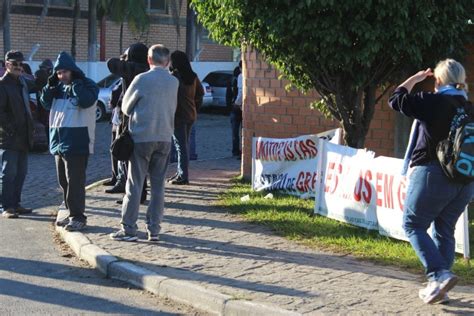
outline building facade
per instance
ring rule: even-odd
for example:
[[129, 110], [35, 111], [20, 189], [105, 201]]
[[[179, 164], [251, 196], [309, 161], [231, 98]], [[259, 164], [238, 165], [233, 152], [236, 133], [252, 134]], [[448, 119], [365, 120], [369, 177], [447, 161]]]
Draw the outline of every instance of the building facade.
[[[73, 9], [69, 0], [50, 0], [50, 5], [47, 16], [41, 21], [40, 18], [43, 7], [43, 0], [12, 0], [10, 19], [11, 31], [11, 48], [21, 50], [27, 56], [37, 47], [33, 60], [41, 60], [47, 58], [54, 59], [60, 51], [71, 51], [71, 47], [73, 20]], [[150, 17], [150, 27], [147, 32], [140, 34], [133, 33], [125, 23], [123, 29], [123, 50], [132, 44], [139, 41], [149, 45], [159, 43], [163, 44], [173, 51], [177, 49], [185, 51], [186, 39], [186, 13], [187, 1], [176, 1], [175, 3], [181, 2], [180, 14], [179, 19], [174, 18], [171, 9], [171, 0], [147, 0], [147, 5]], [[96, 51], [98, 60], [100, 55], [100, 36], [102, 31], [105, 39], [102, 43], [105, 47], [105, 59], [118, 56], [122, 53], [120, 49], [120, 25], [106, 18], [103, 24], [97, 20], [97, 40], [98, 46]], [[206, 61], [233, 61], [233, 48], [219, 45], [208, 39], [204, 31], [203, 36], [199, 37], [201, 51], [199, 60]], [[77, 28], [76, 61], [86, 61], [88, 53], [88, 0], [80, 0], [81, 13]], [[3, 33], [0, 31], [0, 47], [3, 52]]]

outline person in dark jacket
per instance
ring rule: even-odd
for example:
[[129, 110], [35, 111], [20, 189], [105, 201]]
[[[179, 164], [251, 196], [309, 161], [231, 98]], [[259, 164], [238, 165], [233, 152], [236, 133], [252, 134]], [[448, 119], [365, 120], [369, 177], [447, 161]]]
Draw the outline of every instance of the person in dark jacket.
[[[119, 106], [122, 102], [123, 97], [129, 86], [133, 80], [137, 75], [149, 71], [149, 66], [147, 61], [148, 47], [142, 43], [137, 43], [131, 45], [120, 58], [112, 58], [107, 61], [107, 65], [110, 72], [122, 78], [122, 92], [117, 103]], [[119, 162], [119, 174], [113, 187], [104, 191], [107, 193], [125, 193], [125, 185], [127, 178], [127, 166], [128, 162]], [[116, 135], [120, 135], [123, 129], [128, 127], [128, 118], [123, 116], [123, 114], [119, 110], [121, 123]], [[146, 184], [143, 189], [142, 202], [146, 199]], [[116, 202], [120, 204], [121, 200]]]
[[242, 120], [242, 89], [241, 85], [242, 81], [241, 68], [241, 61], [238, 67], [234, 68], [233, 78], [230, 89], [231, 93], [231, 102], [231, 110], [230, 117], [232, 133], [232, 156], [240, 158], [241, 156], [241, 148], [240, 144]]
[[36, 98], [38, 105], [36, 109], [39, 122], [44, 125], [48, 143], [49, 146], [49, 111], [40, 105], [39, 104], [42, 89], [47, 85], [48, 79], [52, 74], [53, 70], [53, 64], [50, 59], [46, 59], [39, 65], [39, 69], [34, 73], [38, 87], [38, 91], [36, 95]]
[[[120, 83], [115, 86], [112, 90], [111, 95], [109, 102], [109, 106], [112, 110], [111, 120], [110, 122], [112, 126], [111, 133], [111, 145], [118, 135], [117, 132], [119, 128], [120, 124], [120, 115], [119, 113], [120, 109], [120, 105], [119, 101], [122, 91], [122, 84], [120, 80]], [[111, 158], [112, 176], [110, 179], [103, 183], [104, 186], [115, 186], [118, 180], [121, 176], [119, 173], [119, 161], [110, 153]]]
[[29, 93], [34, 91], [35, 87], [35, 83], [27, 80], [21, 76], [24, 58], [22, 53], [18, 51], [10, 51], [6, 53], [5, 61], [6, 72], [0, 80], [0, 159], [1, 163], [0, 184], [0, 201], [3, 209], [2, 216], [6, 218], [17, 218], [19, 214], [31, 213], [31, 209], [25, 208], [20, 205], [22, 188], [27, 174], [28, 152], [33, 147], [33, 120], [29, 102]]
[[89, 155], [93, 153], [94, 146], [96, 121], [95, 117], [99, 88], [95, 82], [88, 78], [84, 74], [77, 66], [70, 55], [65, 52], [61, 52], [58, 57], [54, 66], [54, 71], [47, 84], [42, 90], [41, 103], [50, 113], [50, 151], [55, 157], [58, 179], [63, 192], [65, 205], [69, 212], [69, 217], [57, 222], [57, 226], [65, 226], [65, 230], [72, 231], [82, 230], [85, 226], [87, 218], [84, 213], [85, 209], [85, 191], [86, 169]]
[[175, 118], [174, 134], [173, 138], [177, 154], [177, 171], [175, 175], [168, 180], [171, 184], [180, 185], [184, 185], [189, 183], [188, 165], [189, 165], [189, 138], [192, 126], [197, 118], [197, 111], [202, 104], [204, 92], [202, 85], [196, 74], [192, 69], [187, 55], [181, 51], [176, 51], [171, 54], [171, 67], [173, 75], [179, 80], [178, 99], [178, 103]]
[[[438, 63], [434, 73], [429, 69], [421, 71], [409, 78], [396, 89], [390, 97], [389, 104], [393, 109], [407, 116], [416, 119], [405, 159], [410, 160], [409, 184], [404, 205], [403, 227], [411, 244], [424, 267], [429, 282], [427, 287], [419, 291], [419, 297], [426, 303], [448, 302], [447, 292], [456, 285], [459, 278], [450, 271], [454, 261], [455, 253], [455, 243], [454, 232], [456, 223], [474, 194], [474, 183], [464, 184], [455, 182], [446, 176], [437, 158], [436, 151], [437, 144], [448, 136], [453, 118], [458, 114], [461, 107], [472, 114], [472, 106], [467, 101], [467, 90], [465, 70], [461, 64], [452, 59], [448, 59]], [[436, 81], [435, 86], [435, 93], [422, 92], [410, 95], [414, 85], [434, 75]], [[432, 223], [434, 228], [432, 238], [427, 232]]]

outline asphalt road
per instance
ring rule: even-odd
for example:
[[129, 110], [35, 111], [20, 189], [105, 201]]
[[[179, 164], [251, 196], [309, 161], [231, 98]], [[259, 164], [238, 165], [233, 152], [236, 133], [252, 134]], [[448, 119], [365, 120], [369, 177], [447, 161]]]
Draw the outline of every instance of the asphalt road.
[[[34, 214], [17, 219], [0, 219], [0, 315], [33, 315], [58, 314], [63, 315], [112, 313], [117, 314], [152, 315], [152, 314], [173, 315], [177, 314], [198, 315], [203, 314], [190, 308], [152, 295], [136, 289], [131, 289], [124, 283], [107, 279], [74, 257], [69, 249], [58, 241], [53, 231], [51, 214], [62, 199], [57, 183], [53, 157], [48, 154], [31, 154], [29, 158], [29, 171], [23, 193], [23, 206], [36, 208]], [[108, 158], [108, 145], [110, 134], [110, 124], [101, 122], [97, 127], [96, 138], [96, 154], [90, 157], [88, 172], [88, 183], [107, 177], [110, 173]]]

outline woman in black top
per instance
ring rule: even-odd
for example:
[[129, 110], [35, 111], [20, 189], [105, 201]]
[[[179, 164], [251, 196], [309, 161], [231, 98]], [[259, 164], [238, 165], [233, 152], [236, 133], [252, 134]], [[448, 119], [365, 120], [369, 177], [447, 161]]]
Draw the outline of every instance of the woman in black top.
[[[454, 261], [455, 253], [454, 229], [458, 219], [471, 199], [474, 188], [474, 184], [463, 184], [454, 182], [445, 175], [437, 159], [436, 152], [436, 145], [448, 136], [452, 119], [457, 112], [457, 108], [461, 106], [470, 111], [470, 106], [467, 102], [467, 86], [465, 82], [465, 71], [462, 65], [454, 60], [448, 59], [438, 63], [434, 73], [429, 69], [421, 71], [409, 78], [396, 89], [391, 96], [389, 102], [390, 107], [399, 112], [416, 120], [411, 140], [414, 148], [409, 148], [409, 155], [411, 171], [409, 175], [409, 184], [405, 201], [403, 227], [410, 242], [425, 269], [429, 282], [427, 287], [419, 291], [419, 297], [426, 303], [446, 302], [448, 298], [447, 293], [458, 282], [458, 277], [450, 271]], [[430, 76], [435, 76], [435, 93], [425, 93], [409, 94], [415, 84]], [[433, 238], [426, 232], [433, 222]]]

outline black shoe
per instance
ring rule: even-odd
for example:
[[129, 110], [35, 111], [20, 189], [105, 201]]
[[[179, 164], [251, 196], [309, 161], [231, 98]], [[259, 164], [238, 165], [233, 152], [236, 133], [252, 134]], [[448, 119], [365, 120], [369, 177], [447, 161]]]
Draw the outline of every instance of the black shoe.
[[117, 181], [117, 179], [113, 178], [111, 178], [102, 184], [105, 186], [115, 186], [115, 185]]
[[[140, 201], [140, 204], [143, 204], [141, 205], [145, 204], [146, 200], [146, 196], [144, 199], [143, 197]], [[116, 200], [116, 204], [123, 205], [123, 200]]]
[[32, 213], [33, 209], [31, 208], [25, 208], [21, 206], [19, 206], [16, 208], [16, 212], [20, 215], [28, 214]]
[[178, 179], [178, 174], [177, 173], [175, 174], [171, 177], [170, 176], [167, 180], [167, 182], [170, 182], [176, 179], [177, 177]]
[[170, 184], [177, 185], [187, 185], [189, 184], [189, 180], [186, 180], [182, 178], [178, 177], [177, 178], [171, 181]]
[[117, 185], [117, 183], [115, 186], [110, 189], [105, 190], [105, 193], [112, 193], [110, 194], [117, 193], [125, 193], [125, 186], [121, 185]]

